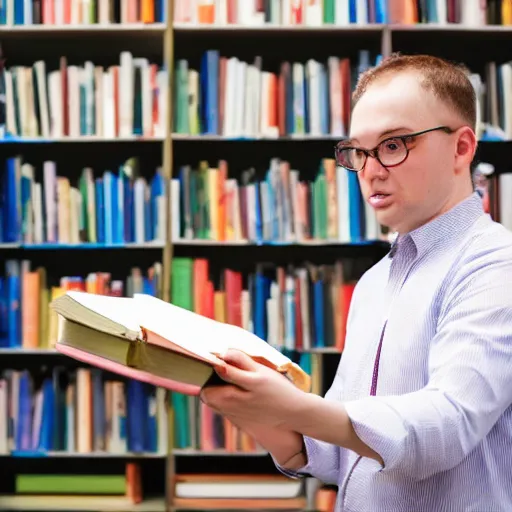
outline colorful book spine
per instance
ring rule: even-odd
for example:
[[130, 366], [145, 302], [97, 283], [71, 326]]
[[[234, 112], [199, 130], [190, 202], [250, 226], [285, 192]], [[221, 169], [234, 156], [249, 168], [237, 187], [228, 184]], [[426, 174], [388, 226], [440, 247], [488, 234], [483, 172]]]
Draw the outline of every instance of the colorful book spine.
[[478, 0], [465, 0], [461, 2], [453, 0], [289, 0], [269, 0], [254, 2], [243, 0], [175, 0], [174, 15], [174, 22], [177, 27], [190, 25], [209, 26], [227, 26], [232, 25], [246, 27], [276, 26], [281, 27], [308, 27], [364, 25], [375, 24], [407, 25], [414, 24], [458, 24], [471, 27], [479, 27], [487, 25], [512, 25], [512, 6], [509, 0], [493, 0], [485, 2]]
[[113, 278], [111, 272], [92, 272], [85, 276], [63, 276], [59, 278], [47, 275], [46, 269], [42, 267], [32, 268], [30, 261], [6, 260], [4, 272], [0, 279], [0, 348], [18, 349], [22, 350], [53, 349], [57, 338], [58, 327], [56, 314], [48, 308], [51, 301], [70, 290], [74, 290], [113, 296], [131, 296], [135, 293], [143, 293], [162, 298], [162, 264], [156, 263], [144, 273], [140, 268], [134, 266], [130, 274], [123, 280]]
[[168, 407], [165, 390], [131, 380], [120, 380], [94, 368], [79, 368], [70, 370], [56, 365], [50, 369], [44, 368], [40, 370], [10, 369], [3, 370], [0, 375], [0, 454], [27, 455], [48, 455], [52, 453], [87, 454], [105, 454], [120, 455], [133, 453], [142, 454], [165, 455], [168, 450]]
[[[243, 171], [238, 179], [229, 177], [229, 163], [225, 160], [218, 161], [216, 166], [210, 166], [206, 160], [202, 161], [195, 167], [184, 165], [177, 169], [177, 176], [171, 180], [171, 214], [172, 235], [175, 242], [197, 240], [232, 243], [275, 244], [304, 243], [358, 243], [382, 239], [381, 230], [373, 210], [363, 199], [356, 173], [337, 166], [334, 158], [322, 158], [317, 170], [310, 173], [292, 168], [289, 162], [272, 157], [266, 172]], [[265, 176], [261, 180], [255, 177], [261, 175]]]
[[218, 50], [208, 50], [202, 56], [199, 69], [195, 69], [186, 59], [179, 59], [175, 62], [173, 131], [175, 135], [215, 135], [230, 138], [245, 138], [249, 139], [289, 137], [324, 137], [341, 138], [347, 136], [351, 106], [351, 94], [355, 76], [376, 63], [368, 50], [360, 50], [357, 62], [351, 62], [348, 57], [329, 56], [325, 63], [311, 58], [304, 62], [282, 61], [278, 70], [266, 69], [261, 56], [257, 56], [253, 62], [247, 62], [235, 57], [222, 56]]
[[0, 1], [0, 26], [41, 26], [84, 25], [111, 24], [164, 23], [167, 18], [167, 0], [84, 0], [80, 1], [72, 0], [36, 0], [29, 2], [22, 0]]
[[148, 178], [143, 175], [137, 158], [131, 158], [121, 164], [117, 170], [96, 171], [89, 167], [84, 168], [76, 182], [61, 173], [54, 161], [45, 161], [40, 169], [18, 157], [13, 157], [6, 160], [0, 192], [0, 208], [1, 218], [0, 242], [33, 245], [47, 244], [56, 245], [73, 245], [87, 243], [109, 246], [130, 244], [163, 243], [165, 238], [166, 209], [163, 172], [160, 167], [156, 169], [152, 177]]
[[67, 56], [61, 56], [55, 64], [40, 59], [31, 66], [11, 66], [4, 69], [6, 113], [6, 136], [25, 139], [97, 138], [102, 139], [131, 138], [164, 138], [165, 132], [167, 69], [143, 57], [137, 57], [127, 50], [120, 53], [119, 63], [108, 66], [99, 65], [89, 60], [81, 64], [68, 64]]

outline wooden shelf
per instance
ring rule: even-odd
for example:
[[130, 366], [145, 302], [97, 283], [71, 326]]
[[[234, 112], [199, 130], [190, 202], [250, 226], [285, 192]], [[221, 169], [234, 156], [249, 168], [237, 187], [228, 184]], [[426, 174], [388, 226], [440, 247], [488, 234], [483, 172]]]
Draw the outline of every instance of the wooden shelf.
[[138, 504], [134, 504], [124, 497], [96, 496], [80, 496], [44, 495], [25, 496], [17, 495], [0, 495], [0, 510], [17, 511], [71, 511], [75, 512], [84, 511], [107, 512], [164, 512], [166, 509], [164, 499], [149, 499]]
[[263, 510], [267, 511], [272, 510], [304, 510], [306, 507], [306, 498], [278, 499], [240, 499], [236, 498], [230, 499], [204, 499], [174, 498], [171, 507], [174, 510], [195, 510], [199, 511], [210, 510]]
[[190, 449], [172, 449], [170, 455], [188, 457], [265, 457], [269, 456], [269, 453], [265, 451], [251, 452], [247, 452], [237, 451], [233, 452], [220, 449], [221, 450], [210, 450], [206, 451]]
[[141, 23], [131, 23], [123, 24], [119, 23], [103, 24], [96, 24], [70, 25], [72, 24], [60, 25], [38, 24], [28, 25], [0, 26], [0, 34], [3, 40], [5, 39], [32, 36], [41, 36], [49, 38], [53, 38], [65, 35], [92, 35], [96, 36], [100, 34], [111, 35], [121, 34], [125, 35], [150, 34], [163, 34], [166, 28], [166, 23], [160, 23], [145, 24]]
[[111, 244], [104, 244], [88, 242], [73, 244], [46, 243], [38, 244], [10, 243], [0, 243], [0, 250], [14, 249], [27, 250], [54, 250], [58, 251], [67, 250], [89, 250], [130, 249], [163, 249], [165, 244], [159, 241], [157, 242], [135, 243]]
[[120, 137], [110, 138], [91, 135], [92, 136], [67, 137], [51, 138], [35, 137], [31, 138], [17, 137], [0, 138], [0, 144], [51, 144], [74, 143], [123, 143], [146, 142], [163, 142], [165, 137], [147, 137], [135, 135], [126, 137]]
[[27, 458], [41, 458], [45, 459], [64, 458], [97, 459], [95, 458], [104, 459], [163, 459], [167, 457], [167, 454], [153, 453], [119, 453], [97, 452], [84, 453], [76, 452], [55, 451], [43, 452], [32, 451], [25, 452], [19, 452], [9, 453], [0, 455], [1, 458], [14, 458], [18, 459]]
[[277, 34], [281, 33], [302, 35], [312, 33], [319, 34], [326, 33], [342, 34], [367, 33], [380, 33], [386, 30], [393, 32], [426, 32], [430, 31], [445, 32], [491, 33], [495, 32], [512, 33], [512, 25], [493, 25], [473, 26], [451, 23], [444, 24], [432, 23], [400, 24], [371, 24], [359, 25], [355, 23], [347, 25], [324, 24], [316, 26], [284, 26], [268, 24], [256, 25], [215, 25], [201, 24], [175, 23], [172, 30], [177, 34], [186, 33], [239, 34]]

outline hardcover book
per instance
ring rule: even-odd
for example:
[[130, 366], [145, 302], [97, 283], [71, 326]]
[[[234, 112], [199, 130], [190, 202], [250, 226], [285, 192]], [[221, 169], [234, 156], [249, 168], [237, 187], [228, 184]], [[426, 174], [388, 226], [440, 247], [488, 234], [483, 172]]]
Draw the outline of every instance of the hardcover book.
[[214, 320], [146, 294], [136, 294], [131, 298], [115, 297], [76, 291], [69, 291], [51, 302], [51, 308], [58, 314], [59, 328], [56, 349], [65, 355], [111, 372], [189, 395], [198, 395], [204, 385], [223, 382], [214, 370], [215, 365], [221, 363], [220, 356], [229, 349], [237, 349], [244, 352], [256, 361], [283, 374], [295, 385], [306, 392], [310, 390], [310, 377], [302, 368], [258, 336], [240, 327]]

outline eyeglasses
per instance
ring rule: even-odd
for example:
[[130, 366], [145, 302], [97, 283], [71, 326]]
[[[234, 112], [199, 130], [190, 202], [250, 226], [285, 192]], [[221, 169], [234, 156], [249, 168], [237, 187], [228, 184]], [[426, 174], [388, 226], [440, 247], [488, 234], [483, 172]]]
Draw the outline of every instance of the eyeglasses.
[[399, 165], [405, 161], [410, 151], [407, 144], [412, 138], [434, 131], [441, 130], [449, 134], [455, 131], [447, 126], [439, 126], [432, 128], [417, 132], [399, 136], [394, 136], [381, 141], [374, 149], [367, 149], [350, 146], [344, 146], [342, 142], [335, 146], [335, 156], [337, 165], [345, 168], [348, 170], [358, 172], [364, 168], [368, 155], [377, 159], [383, 167], [391, 167]]

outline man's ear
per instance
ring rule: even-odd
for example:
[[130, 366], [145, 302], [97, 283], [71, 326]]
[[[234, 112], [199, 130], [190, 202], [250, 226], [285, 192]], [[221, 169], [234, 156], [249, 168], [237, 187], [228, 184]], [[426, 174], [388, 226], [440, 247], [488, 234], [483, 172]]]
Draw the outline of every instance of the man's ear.
[[469, 127], [467, 126], [460, 129], [457, 134], [455, 150], [455, 169], [458, 174], [465, 172], [471, 167], [476, 151], [478, 142], [474, 131]]

